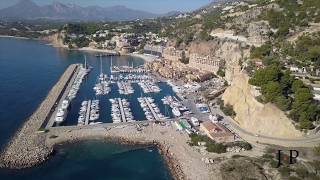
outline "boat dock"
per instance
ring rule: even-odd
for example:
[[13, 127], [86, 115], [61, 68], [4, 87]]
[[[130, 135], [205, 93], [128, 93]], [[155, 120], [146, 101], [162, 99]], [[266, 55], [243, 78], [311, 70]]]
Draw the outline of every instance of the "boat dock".
[[143, 98], [149, 108], [151, 112], [154, 117], [155, 120], [157, 121], [161, 120], [160, 119], [157, 114], [154, 110], [149, 101], [145, 96], [144, 98]]
[[76, 64], [74, 68], [74, 72], [73, 73], [69, 78], [70, 79], [66, 82], [65, 86], [61, 92], [61, 93], [58, 98], [55, 104], [52, 108], [51, 111], [51, 115], [48, 115], [48, 120], [45, 120], [48, 122], [44, 122], [43, 127], [44, 125], [47, 130], [49, 127], [53, 127], [55, 122], [55, 116], [54, 116], [57, 112], [58, 111], [58, 107], [61, 107], [62, 102], [67, 96], [76, 78], [78, 73], [79, 73], [80, 69], [80, 65], [78, 64]]
[[122, 102], [120, 98], [117, 99], [120, 107], [121, 116], [122, 122], [127, 122], [124, 110]]
[[120, 53], [118, 52], [105, 52], [101, 54], [97, 54], [94, 56], [99, 57], [113, 56], [120, 56]]
[[79, 64], [71, 64], [66, 70], [57, 82], [52, 88], [45, 99], [42, 102], [34, 113], [28, 118], [20, 129], [13, 137], [4, 149], [0, 157], [0, 166], [5, 167], [24, 168], [33, 166], [42, 162], [47, 159], [48, 155], [52, 153], [52, 149], [48, 148], [45, 143], [45, 133], [39, 133], [44, 131], [43, 129], [54, 114], [57, 107], [59, 101], [63, 100], [63, 96], [69, 87], [69, 86], [76, 75], [76, 72], [79, 67]]
[[89, 123], [90, 115], [91, 101], [92, 100], [89, 100], [87, 105], [86, 114], [85, 121], [85, 125], [88, 125]]

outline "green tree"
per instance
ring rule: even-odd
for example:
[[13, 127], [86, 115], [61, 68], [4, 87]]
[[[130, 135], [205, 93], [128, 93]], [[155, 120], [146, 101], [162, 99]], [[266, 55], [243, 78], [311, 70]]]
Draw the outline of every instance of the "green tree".
[[276, 98], [277, 97], [281, 96], [282, 92], [282, 89], [280, 83], [272, 81], [268, 82], [267, 84], [263, 85], [261, 89], [262, 93], [266, 99], [267, 102], [274, 102]]
[[294, 80], [292, 84], [292, 90], [293, 92], [297, 92], [297, 90], [304, 87], [304, 83], [300, 80]]
[[210, 143], [212, 144], [207, 144], [207, 151], [209, 152], [220, 153], [218, 154], [222, 153], [225, 153], [226, 151], [226, 146], [220, 143]]
[[301, 119], [299, 122], [299, 124], [301, 129], [305, 129], [308, 130], [313, 128], [313, 125], [311, 121], [305, 119]]
[[278, 107], [282, 110], [285, 111], [289, 110], [291, 105], [291, 101], [290, 99], [283, 96], [277, 96], [274, 101], [277, 106]]
[[185, 51], [182, 51], [181, 60], [182, 63], [187, 64], [189, 63], [189, 58], [186, 57]]
[[309, 52], [310, 56], [311, 61], [316, 62], [320, 62], [320, 46], [314, 46], [316, 47], [312, 47], [310, 48], [308, 54]]
[[286, 94], [292, 93], [291, 92], [291, 86], [294, 80], [295, 79], [291, 76], [289, 71], [285, 71], [281, 77], [280, 80], [281, 88], [283, 89], [283, 93]]
[[267, 56], [270, 56], [272, 51], [272, 45], [270, 43], [266, 43], [268, 44], [265, 44], [260, 47], [256, 47], [251, 49], [251, 58], [257, 58], [262, 59]]
[[217, 70], [217, 75], [219, 75], [221, 77], [225, 77], [225, 69], [224, 71], [223, 67], [219, 67], [218, 72]]
[[251, 79], [250, 79], [249, 83], [253, 85], [259, 86], [260, 87], [265, 84], [266, 84], [270, 81], [278, 81], [280, 77], [281, 73], [281, 69], [276, 65], [272, 65], [268, 66], [264, 69], [258, 69]]

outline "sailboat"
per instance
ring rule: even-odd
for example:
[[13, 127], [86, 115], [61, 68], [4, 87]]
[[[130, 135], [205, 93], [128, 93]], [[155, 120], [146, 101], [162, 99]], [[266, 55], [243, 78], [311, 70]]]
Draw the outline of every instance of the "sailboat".
[[83, 71], [85, 71], [87, 75], [91, 70], [93, 68], [88, 66], [86, 56], [84, 56], [85, 61], [83, 65], [82, 63], [82, 67], [81, 67]]
[[96, 95], [105, 95], [109, 93], [110, 91], [110, 89], [109, 84], [107, 79], [107, 75], [103, 73], [102, 66], [102, 60], [100, 56], [100, 73], [97, 79], [97, 81], [95, 87], [93, 88], [96, 92]]

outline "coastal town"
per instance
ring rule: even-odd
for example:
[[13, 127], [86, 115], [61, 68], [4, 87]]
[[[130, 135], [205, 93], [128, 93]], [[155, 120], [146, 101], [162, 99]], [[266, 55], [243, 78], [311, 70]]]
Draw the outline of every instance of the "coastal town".
[[[287, 27], [288, 31], [282, 32], [284, 27], [273, 27], [273, 15], [268, 11], [283, 9], [291, 13], [292, 8], [285, 9], [289, 5], [282, 1], [238, 1], [214, 4], [196, 11], [158, 19], [137, 20], [126, 22], [114, 22], [90, 24], [72, 23], [65, 24], [59, 29], [51, 29], [32, 31], [42, 40], [55, 47], [75, 51], [86, 52], [81, 63], [72, 64], [68, 67], [36, 110], [25, 122], [4, 149], [0, 157], [0, 167], [11, 168], [27, 168], [43, 163], [53, 154], [55, 145], [93, 139], [106, 139], [114, 142], [128, 144], [144, 144], [157, 146], [171, 172], [174, 179], [240, 179], [251, 178], [255, 179], [320, 178], [318, 172], [320, 148], [320, 105], [320, 81], [319, 50], [320, 45], [319, 24], [314, 18], [307, 29]], [[276, 168], [276, 152], [299, 149], [300, 155], [295, 165], [286, 164], [281, 170]], [[142, 59], [143, 63], [136, 63], [134, 59], [120, 64], [121, 57], [126, 57]], [[308, 4], [298, 1], [295, 7], [312, 8], [314, 4]], [[210, 17], [219, 22], [209, 27]], [[167, 24], [176, 23], [169, 28]], [[252, 169], [244, 173], [245, 168]], [[200, 25], [202, 30], [196, 31]], [[308, 175], [303, 176], [301, 171]]]

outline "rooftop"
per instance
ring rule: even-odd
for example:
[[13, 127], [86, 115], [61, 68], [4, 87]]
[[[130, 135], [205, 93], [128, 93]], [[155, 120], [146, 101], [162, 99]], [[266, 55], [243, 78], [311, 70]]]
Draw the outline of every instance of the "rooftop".
[[206, 122], [201, 123], [201, 126], [207, 130], [213, 138], [214, 137], [231, 136], [233, 136], [233, 134], [226, 128], [222, 125], [218, 123], [214, 123], [210, 121], [206, 121]]

